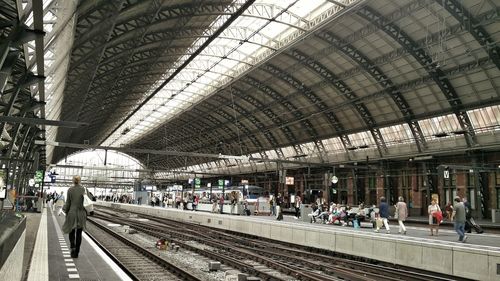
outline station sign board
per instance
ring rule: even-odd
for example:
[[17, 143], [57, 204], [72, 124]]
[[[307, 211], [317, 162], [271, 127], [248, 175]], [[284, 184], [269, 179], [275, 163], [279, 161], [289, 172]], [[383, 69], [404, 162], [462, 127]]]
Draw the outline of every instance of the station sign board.
[[44, 177], [43, 172], [42, 170], [37, 170], [35, 173], [35, 183], [42, 183]]

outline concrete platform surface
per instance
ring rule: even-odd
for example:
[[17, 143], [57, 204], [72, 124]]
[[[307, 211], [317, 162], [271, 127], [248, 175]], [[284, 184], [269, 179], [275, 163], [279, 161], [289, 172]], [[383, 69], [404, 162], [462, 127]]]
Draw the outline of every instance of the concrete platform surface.
[[61, 229], [65, 219], [64, 215], [58, 216], [49, 208], [44, 208], [42, 212], [39, 227], [27, 278], [28, 281], [45, 281], [82, 280], [98, 280], [102, 281], [121, 280], [130, 280], [123, 271], [106, 256], [84, 232], [83, 236], [82, 243], [78, 258], [71, 258], [68, 234], [64, 235]]
[[181, 221], [189, 222], [221, 229], [229, 230], [302, 245], [393, 263], [476, 280], [500, 280], [500, 235], [487, 233], [481, 234], [470, 234], [467, 243], [458, 242], [458, 236], [452, 229], [441, 229], [438, 236], [430, 236], [430, 232], [426, 226], [407, 226], [407, 235], [398, 234], [397, 224], [391, 223], [391, 233], [387, 235], [383, 229], [378, 233], [374, 233], [372, 228], [355, 229], [351, 227], [346, 227], [305, 222], [292, 216], [285, 216], [284, 221], [277, 221], [271, 216], [243, 216], [214, 214], [202, 212], [185, 211], [176, 209], [103, 202], [99, 202], [95, 204]]

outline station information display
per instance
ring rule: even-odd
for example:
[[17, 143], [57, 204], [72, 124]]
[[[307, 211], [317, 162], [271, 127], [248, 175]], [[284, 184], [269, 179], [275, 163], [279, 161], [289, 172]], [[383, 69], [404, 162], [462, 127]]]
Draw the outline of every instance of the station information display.
[[42, 183], [43, 177], [44, 179], [43, 171], [41, 170], [37, 170], [35, 173], [35, 183]]
[[0, 169], [0, 200], [2, 200], [6, 198], [7, 196], [7, 188], [6, 184], [7, 176], [7, 170], [3, 169]]

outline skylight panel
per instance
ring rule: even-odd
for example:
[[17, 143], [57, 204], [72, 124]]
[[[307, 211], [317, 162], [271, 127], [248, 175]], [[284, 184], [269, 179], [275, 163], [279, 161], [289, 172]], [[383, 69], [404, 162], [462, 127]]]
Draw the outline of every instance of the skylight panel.
[[327, 152], [334, 152], [345, 151], [345, 150], [339, 137], [333, 137], [335, 138], [331, 138], [323, 140], [322, 141], [324, 147]]
[[307, 142], [309, 143], [304, 143], [299, 145], [301, 148], [304, 155], [305, 156], [309, 157], [316, 156], [319, 152], [316, 147], [316, 144], [313, 142]]
[[265, 27], [261, 30], [261, 34], [262, 32], [265, 36], [273, 38], [277, 36], [288, 28], [288, 26], [283, 23], [275, 22], [271, 22]]
[[[331, 9], [334, 5], [326, 1], [312, 0], [258, 0], [235, 21], [197, 57], [164, 87], [172, 92], [168, 94], [162, 90], [158, 95], [164, 99], [168, 99], [167, 106], [162, 109], [163, 116], [161, 122], [166, 121], [182, 110], [181, 106], [189, 106], [194, 102], [202, 99], [224, 85], [256, 63], [274, 53], [276, 48], [286, 45], [277, 41], [283, 39], [286, 43], [298, 37], [285, 37], [294, 32], [302, 32], [311, 27], [310, 22], [321, 13]], [[171, 66], [162, 77], [165, 79], [180, 65], [207, 40], [210, 35], [229, 18], [229, 15], [221, 15], [214, 21], [209, 29], [205, 32], [207, 36], [198, 38], [189, 49], [187, 53]], [[108, 145], [123, 137], [118, 133], [124, 131], [120, 127], [103, 145]], [[152, 98], [148, 103], [154, 103], [156, 109], [166, 101]], [[138, 116], [133, 115], [123, 126], [129, 126], [137, 122]], [[189, 103], [182, 103], [175, 101], [182, 92], [182, 98]], [[160, 85], [160, 81], [144, 96], [146, 97]], [[348, 4], [356, 0], [343, 0]], [[244, 3], [239, 1], [234, 3], [240, 4]], [[322, 21], [315, 20], [316, 24]], [[317, 17], [322, 19], [327, 17]]]
[[486, 107], [473, 110], [467, 112], [468, 115], [475, 130], [481, 132], [500, 130], [500, 105], [493, 105], [495, 106]]
[[163, 116], [163, 114], [161, 112], [155, 111], [149, 116], [151, 116], [155, 118], [159, 118]]
[[368, 145], [374, 145], [375, 143], [373, 138], [369, 131], [364, 131], [366, 132], [362, 132], [348, 135], [349, 140], [350, 138], [351, 143], [353, 146], [362, 148]]
[[281, 148], [282, 152], [283, 152], [283, 156], [286, 158], [290, 158], [296, 156], [296, 152], [293, 146], [287, 146], [289, 147], [285, 147]]
[[461, 131], [461, 129], [457, 118], [455, 114], [450, 114], [448, 115], [440, 116], [418, 121], [419, 125], [422, 130], [423, 135], [432, 139], [450, 136], [450, 133], [455, 132]]
[[406, 124], [401, 124], [388, 127], [381, 128], [380, 131], [385, 142], [388, 146], [390, 145], [394, 145], [404, 143], [408, 143], [416, 141], [413, 138], [411, 130], [408, 124], [404, 123]]

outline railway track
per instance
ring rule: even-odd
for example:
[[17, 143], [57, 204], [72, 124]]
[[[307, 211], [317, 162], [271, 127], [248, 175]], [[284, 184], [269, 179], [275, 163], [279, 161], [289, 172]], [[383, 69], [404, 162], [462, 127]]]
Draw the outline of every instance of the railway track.
[[[408, 268], [395, 268], [387, 265], [346, 259], [329, 254], [313, 252], [311, 248], [279, 242], [210, 228], [203, 226], [179, 222], [137, 214], [141, 218], [148, 218], [148, 222], [126, 217], [129, 212], [119, 213], [115, 210], [111, 211], [100, 209], [96, 216], [102, 219], [126, 224], [154, 237], [165, 237], [185, 249], [224, 263], [249, 274], [267, 280], [288, 280], [292, 279], [325, 281], [330, 280], [457, 280], [457, 278]], [[190, 245], [185, 241], [196, 241], [208, 246], [213, 250], [206, 250]]]
[[203, 280], [182, 269], [160, 258], [154, 253], [137, 245], [136, 243], [111, 230], [102, 224], [97, 222], [93, 219], [89, 217], [87, 227], [87, 232], [96, 243], [129, 275], [131, 279], [136, 280], [166, 281], [177, 280], [187, 280], [198, 281]]

